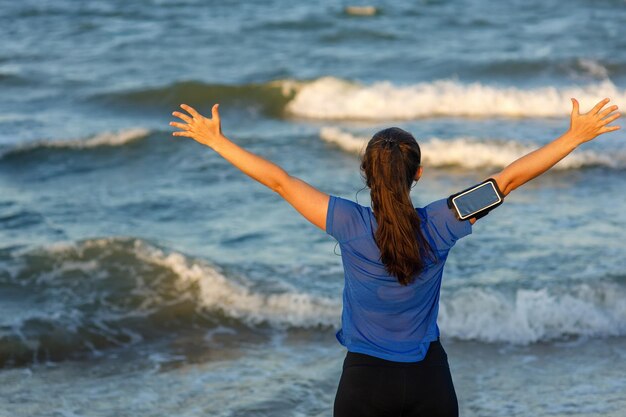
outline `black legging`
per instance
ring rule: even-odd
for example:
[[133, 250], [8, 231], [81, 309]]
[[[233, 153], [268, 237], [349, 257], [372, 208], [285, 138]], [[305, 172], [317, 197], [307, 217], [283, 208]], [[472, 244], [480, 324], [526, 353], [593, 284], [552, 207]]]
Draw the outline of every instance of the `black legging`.
[[438, 416], [458, 417], [458, 404], [450, 372], [446, 353], [439, 340], [431, 343], [426, 356], [422, 361], [409, 363], [393, 362], [363, 354], [348, 352], [344, 361], [343, 370], [334, 404], [334, 417], [434, 417]]

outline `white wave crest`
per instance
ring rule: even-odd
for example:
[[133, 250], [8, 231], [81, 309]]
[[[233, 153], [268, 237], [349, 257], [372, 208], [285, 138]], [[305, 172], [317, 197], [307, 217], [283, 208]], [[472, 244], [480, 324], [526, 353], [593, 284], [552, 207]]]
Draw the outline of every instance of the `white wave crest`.
[[[530, 143], [522, 144], [512, 140], [490, 140], [486, 141], [470, 137], [458, 137], [451, 139], [429, 138], [420, 142], [423, 163], [428, 166], [435, 167], [457, 166], [470, 169], [484, 167], [504, 167], [515, 160], [537, 148], [538, 145]], [[626, 166], [626, 155], [622, 152], [614, 152], [610, 154], [602, 154], [592, 151], [584, 151], [578, 150], [557, 164], [554, 169], [573, 169], [590, 166], [605, 166], [611, 168], [620, 168]], [[334, 127], [325, 127], [320, 130], [320, 138], [325, 141], [336, 145], [342, 149], [351, 153], [362, 154], [370, 138], [353, 134]]]
[[139, 128], [133, 128], [112, 132], [103, 132], [87, 138], [79, 139], [49, 140], [38, 141], [16, 146], [12, 148], [7, 149], [4, 153], [0, 153], [0, 158], [12, 154], [17, 154], [43, 148], [87, 149], [101, 147], [110, 147], [123, 146], [127, 144], [147, 137], [150, 133], [149, 129]]
[[[518, 289], [511, 295], [500, 289], [466, 288], [448, 293], [444, 290], [441, 299], [439, 322], [443, 333], [456, 339], [523, 344], [562, 339], [573, 336], [616, 336], [626, 334], [626, 289], [616, 283], [598, 282], [593, 285], [583, 284], [574, 285], [567, 289], [557, 288], [552, 291], [545, 289], [534, 290]], [[267, 323], [274, 326], [301, 327], [305, 328], [318, 326], [338, 328], [341, 311], [341, 298], [327, 298], [304, 293], [290, 292], [279, 294], [268, 294], [256, 293], [224, 276], [211, 266], [193, 261], [178, 253], [166, 254], [151, 247], [139, 250], [148, 261], [170, 268], [179, 278], [180, 291], [185, 292], [189, 285], [199, 285], [201, 306], [211, 311], [221, 311], [226, 315], [252, 324]]]
[[286, 107], [286, 111], [292, 115], [309, 118], [333, 120], [348, 119], [380, 120], [421, 118], [439, 116], [483, 117], [490, 116], [521, 117], [551, 117], [567, 115], [571, 112], [571, 97], [577, 98], [581, 104], [581, 110], [589, 107], [605, 97], [610, 97], [616, 104], [626, 104], [626, 90], [620, 90], [608, 79], [592, 85], [560, 88], [546, 87], [525, 90], [513, 87], [497, 87], [475, 83], [465, 84], [450, 80], [441, 80], [404, 86], [398, 86], [386, 81], [379, 82], [369, 85], [364, 85], [333, 77], [324, 77], [313, 81], [299, 85], [295, 90], [295, 95]]
[[518, 289], [511, 297], [495, 290], [468, 288], [459, 291], [451, 296], [442, 295], [440, 309], [439, 322], [443, 333], [462, 340], [476, 340], [484, 342], [505, 342], [523, 344], [560, 339], [573, 336], [617, 336], [626, 334], [626, 292], [622, 285], [606, 283], [580, 284], [571, 288], [565, 293], [553, 293], [545, 289], [534, 290]]
[[146, 137], [151, 132], [147, 129], [141, 128], [134, 128], [119, 131], [117, 132], [106, 132], [100, 133], [86, 139], [75, 139], [39, 142], [39, 146], [53, 148], [74, 148], [78, 149], [99, 147], [104, 146], [122, 146], [126, 144]]
[[341, 311], [341, 304], [340, 300], [315, 296], [310, 294], [295, 292], [288, 292], [276, 294], [267, 294], [255, 293], [244, 286], [228, 279], [215, 268], [209, 265], [191, 261], [183, 255], [178, 253], [165, 254], [160, 250], [150, 247], [145, 247], [137, 240], [140, 249], [136, 253], [146, 261], [169, 268], [177, 275], [179, 289], [182, 293], [191, 285], [199, 285], [199, 301], [202, 307], [210, 311], [220, 311], [229, 317], [253, 324], [266, 323], [276, 326], [299, 327], [337, 327]]
[[[443, 287], [439, 312], [439, 324], [444, 335], [462, 340], [474, 340], [479, 342], [525, 344], [584, 336], [593, 337], [626, 336], [626, 285], [622, 282], [595, 279], [592, 283], [579, 282], [567, 285], [552, 285], [547, 288], [534, 289], [491, 287]], [[172, 271], [177, 294], [181, 297], [192, 297], [200, 310], [219, 313], [252, 325], [265, 324], [279, 328], [291, 327], [308, 328], [321, 327], [339, 329], [341, 313], [340, 287], [336, 296], [326, 297], [310, 293], [291, 291], [273, 294], [251, 289], [247, 283], [223, 275], [218, 268], [200, 260], [193, 260], [177, 252], [167, 253], [139, 239], [103, 238], [75, 243], [57, 244], [46, 248], [44, 252], [60, 260], [54, 272], [42, 275], [37, 281], [54, 280], [70, 271], [78, 269], [93, 275], [102, 267], [100, 260], [122, 251], [133, 253], [140, 261]], [[117, 312], [105, 311], [107, 316], [140, 317], [167, 300], [139, 285], [134, 292], [146, 298], [138, 310]], [[20, 321], [50, 313], [45, 311], [8, 315], [1, 325], [17, 328]], [[59, 313], [60, 309], [54, 315], [66, 314], [63, 319], [64, 326], [78, 326], [83, 318], [82, 313], [74, 309], [66, 313]], [[83, 294], [87, 298], [98, 298], [97, 294]], [[66, 251], [73, 253], [72, 257], [62, 256]], [[98, 260], [91, 258], [96, 253]]]

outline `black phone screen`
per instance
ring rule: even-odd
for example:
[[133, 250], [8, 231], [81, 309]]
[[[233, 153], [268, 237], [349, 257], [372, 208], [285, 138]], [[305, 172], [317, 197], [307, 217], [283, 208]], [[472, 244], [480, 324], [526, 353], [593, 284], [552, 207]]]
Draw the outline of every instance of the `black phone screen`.
[[453, 202], [461, 218], [467, 218], [473, 214], [500, 203], [502, 200], [495, 188], [493, 182], [486, 182], [476, 187], [469, 190], [453, 198]]

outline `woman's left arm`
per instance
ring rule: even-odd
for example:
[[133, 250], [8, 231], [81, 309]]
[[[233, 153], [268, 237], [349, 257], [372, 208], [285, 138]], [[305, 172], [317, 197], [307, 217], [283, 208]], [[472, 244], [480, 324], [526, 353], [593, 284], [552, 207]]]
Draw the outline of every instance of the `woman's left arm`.
[[221, 156], [248, 176], [261, 183], [280, 195], [308, 220], [320, 229], [325, 230], [329, 196], [313, 187], [304, 181], [290, 175], [278, 165], [242, 148], [231, 141], [222, 134], [219, 113], [219, 104], [213, 105], [211, 118], [204, 117], [188, 105], [182, 104], [181, 108], [187, 111], [189, 115], [179, 112], [173, 112], [173, 115], [181, 119], [184, 123], [170, 121], [170, 125], [182, 130], [173, 132], [173, 136], [184, 136], [192, 138], [198, 142], [210, 147]]

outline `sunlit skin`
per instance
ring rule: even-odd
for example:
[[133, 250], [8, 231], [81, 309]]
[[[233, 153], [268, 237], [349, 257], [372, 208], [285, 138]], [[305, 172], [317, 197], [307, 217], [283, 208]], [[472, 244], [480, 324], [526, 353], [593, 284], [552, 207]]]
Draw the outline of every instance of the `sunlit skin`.
[[[182, 103], [180, 107], [188, 114], [177, 111], [171, 113], [183, 122], [170, 122], [170, 125], [181, 130], [173, 132], [173, 136], [189, 137], [211, 148], [225, 159], [244, 173], [277, 193], [296, 209], [299, 213], [316, 226], [324, 230], [329, 199], [329, 195], [318, 190], [301, 179], [292, 176], [279, 166], [238, 146], [222, 134], [218, 103], [213, 106], [211, 117], [204, 117], [192, 107]], [[580, 113], [578, 101], [572, 97], [572, 109], [569, 129], [560, 137], [511, 163], [501, 171], [489, 177], [495, 179], [501, 191], [506, 195], [517, 188], [547, 171], [579, 146], [603, 134], [621, 129], [618, 125], [608, 126], [620, 117], [615, 105], [604, 107], [611, 101], [607, 98], [598, 103], [587, 113]], [[415, 176], [416, 181], [421, 177], [423, 170], [420, 166]], [[472, 225], [477, 219], [470, 219]]]

